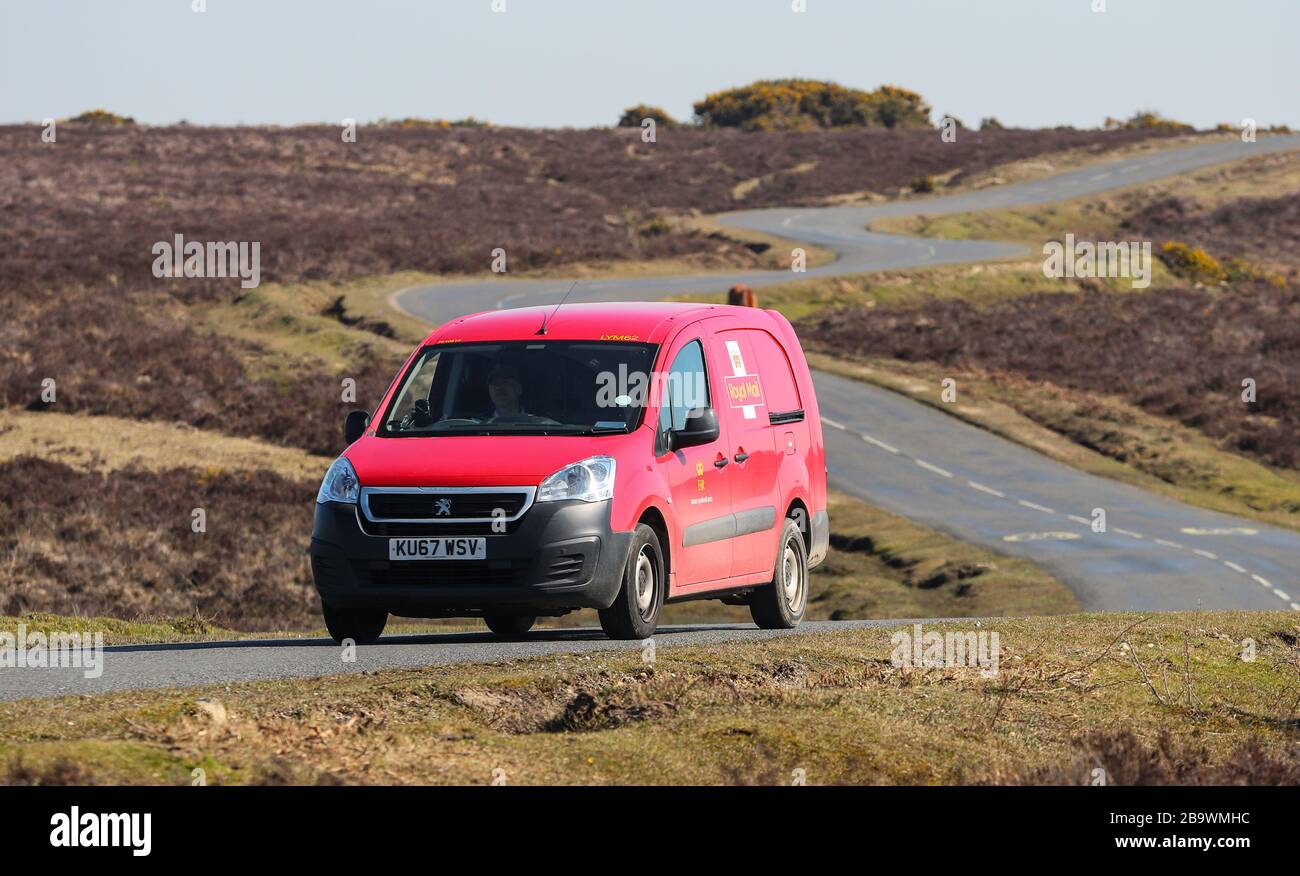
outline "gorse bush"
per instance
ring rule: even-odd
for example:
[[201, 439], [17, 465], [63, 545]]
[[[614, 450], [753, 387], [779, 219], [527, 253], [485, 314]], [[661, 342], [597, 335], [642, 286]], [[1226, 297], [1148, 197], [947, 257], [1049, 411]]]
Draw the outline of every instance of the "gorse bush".
[[693, 106], [697, 120], [706, 127], [735, 127], [747, 130], [809, 130], [819, 128], [853, 127], [916, 128], [931, 127], [931, 109], [919, 94], [887, 84], [871, 92], [847, 88], [832, 82], [796, 79], [758, 81], [750, 85], [713, 93]]
[[1137, 112], [1127, 120], [1106, 117], [1105, 124], [1106, 129], [1135, 130], [1159, 130], [1173, 132], [1190, 132], [1196, 129], [1191, 125], [1165, 118], [1155, 111], [1145, 110]]
[[376, 123], [380, 126], [396, 128], [415, 129], [490, 128], [492, 123], [470, 116], [459, 120], [437, 119], [428, 119], [416, 117], [407, 117], [400, 119], [392, 119], [382, 118]]
[[1160, 258], [1174, 273], [1193, 281], [1211, 284], [1218, 284], [1227, 281], [1229, 277], [1228, 272], [1216, 259], [1200, 247], [1192, 247], [1177, 241], [1167, 241], [1161, 248]]
[[618, 127], [640, 127], [645, 119], [652, 119], [659, 127], [676, 127], [679, 123], [662, 108], [643, 104], [639, 104], [624, 110], [617, 124]]
[[68, 119], [69, 122], [80, 123], [112, 125], [130, 125], [135, 124], [134, 118], [119, 115], [103, 109], [91, 109], [75, 117]]
[[1214, 284], [1263, 281], [1279, 287], [1287, 285], [1284, 276], [1271, 273], [1244, 258], [1235, 257], [1220, 261], [1200, 247], [1193, 247], [1178, 241], [1168, 241], [1161, 248], [1161, 259], [1171, 271], [1194, 282]]

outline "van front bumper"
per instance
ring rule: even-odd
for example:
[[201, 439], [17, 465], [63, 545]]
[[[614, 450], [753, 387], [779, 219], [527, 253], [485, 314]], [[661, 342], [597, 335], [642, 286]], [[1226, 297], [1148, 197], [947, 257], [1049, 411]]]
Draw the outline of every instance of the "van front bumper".
[[[507, 533], [495, 534], [474, 528], [430, 525], [413, 532], [392, 530], [380, 535], [363, 529], [355, 505], [317, 503], [310, 552], [313, 577], [322, 601], [333, 606], [383, 609], [398, 616], [426, 618], [481, 615], [485, 613], [554, 615], [581, 608], [609, 608], [618, 594], [633, 533], [614, 531], [610, 525], [610, 502], [570, 501], [534, 503]], [[389, 538], [486, 537], [486, 560], [389, 561]]]

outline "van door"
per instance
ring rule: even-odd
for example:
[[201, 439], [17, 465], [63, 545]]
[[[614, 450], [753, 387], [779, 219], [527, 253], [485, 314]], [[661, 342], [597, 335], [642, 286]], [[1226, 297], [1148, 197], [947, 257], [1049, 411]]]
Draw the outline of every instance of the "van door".
[[778, 465], [777, 490], [779, 514], [784, 514], [780, 501], [793, 495], [802, 495], [812, 501], [814, 494], [809, 466], [810, 454], [813, 449], [812, 436], [805, 410], [805, 401], [801, 396], [790, 356], [786, 348], [773, 334], [760, 328], [747, 331], [758, 360], [760, 373], [764, 375], [764, 389], [768, 415], [776, 445]]
[[783, 509], [778, 508], [781, 495], [778, 480], [782, 452], [769, 418], [771, 388], [769, 384], [781, 378], [759, 354], [754, 337], [762, 332], [743, 328], [725, 328], [715, 334], [715, 340], [725, 357], [725, 372], [722, 378], [727, 394], [720, 407], [724, 408], [730, 442], [727, 446], [732, 464], [728, 467], [736, 526], [731, 573], [733, 577], [773, 571], [779, 534], [776, 526]]
[[719, 437], [712, 443], [666, 452], [665, 435], [670, 429], [683, 427], [692, 408], [721, 404], [715, 366], [709, 360], [705, 344], [711, 338], [702, 324], [681, 331], [662, 361], [670, 364], [658, 382], [660, 408], [655, 446], [656, 462], [669, 486], [672, 511], [677, 527], [677, 542], [670, 547], [674, 594], [684, 589], [708, 589], [708, 584], [725, 578], [730, 574], [734, 528], [730, 487], [725, 465], [718, 465], [728, 446], [726, 416], [718, 409]]

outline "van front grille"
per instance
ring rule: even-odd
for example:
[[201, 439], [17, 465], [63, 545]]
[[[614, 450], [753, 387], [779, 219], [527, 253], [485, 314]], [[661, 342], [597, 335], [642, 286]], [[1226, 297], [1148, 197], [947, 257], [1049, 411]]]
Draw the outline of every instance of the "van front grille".
[[471, 536], [475, 535], [488, 536], [513, 534], [523, 521], [500, 523], [483, 522], [453, 523], [423, 522], [411, 523], [377, 522], [368, 520], [362, 515], [358, 515], [359, 525], [365, 534], [377, 537], [408, 537]]
[[518, 515], [528, 501], [528, 494], [520, 492], [485, 492], [463, 493], [430, 491], [429, 492], [375, 492], [368, 493], [370, 516], [376, 520], [425, 520], [436, 521], [440, 518], [451, 520], [491, 520], [495, 518], [508, 519]]

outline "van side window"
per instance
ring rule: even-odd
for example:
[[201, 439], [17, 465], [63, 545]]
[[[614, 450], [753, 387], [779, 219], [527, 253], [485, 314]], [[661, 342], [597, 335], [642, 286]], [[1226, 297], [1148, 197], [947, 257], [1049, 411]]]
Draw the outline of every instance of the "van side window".
[[418, 400], [428, 401], [438, 366], [439, 356], [437, 351], [425, 352], [411, 370], [410, 375], [393, 404], [388, 417], [388, 424], [399, 423], [411, 415]]
[[688, 412], [693, 409], [708, 406], [710, 402], [702, 344], [697, 338], [681, 349], [670, 366], [667, 383], [664, 389], [667, 395], [666, 403], [661, 403], [660, 414], [660, 428], [662, 432], [685, 428]]
[[802, 409], [803, 405], [787, 354], [778, 342], [768, 332], [759, 330], [748, 330], [747, 334], [763, 367], [763, 376], [769, 411], [769, 414], [778, 415]]

